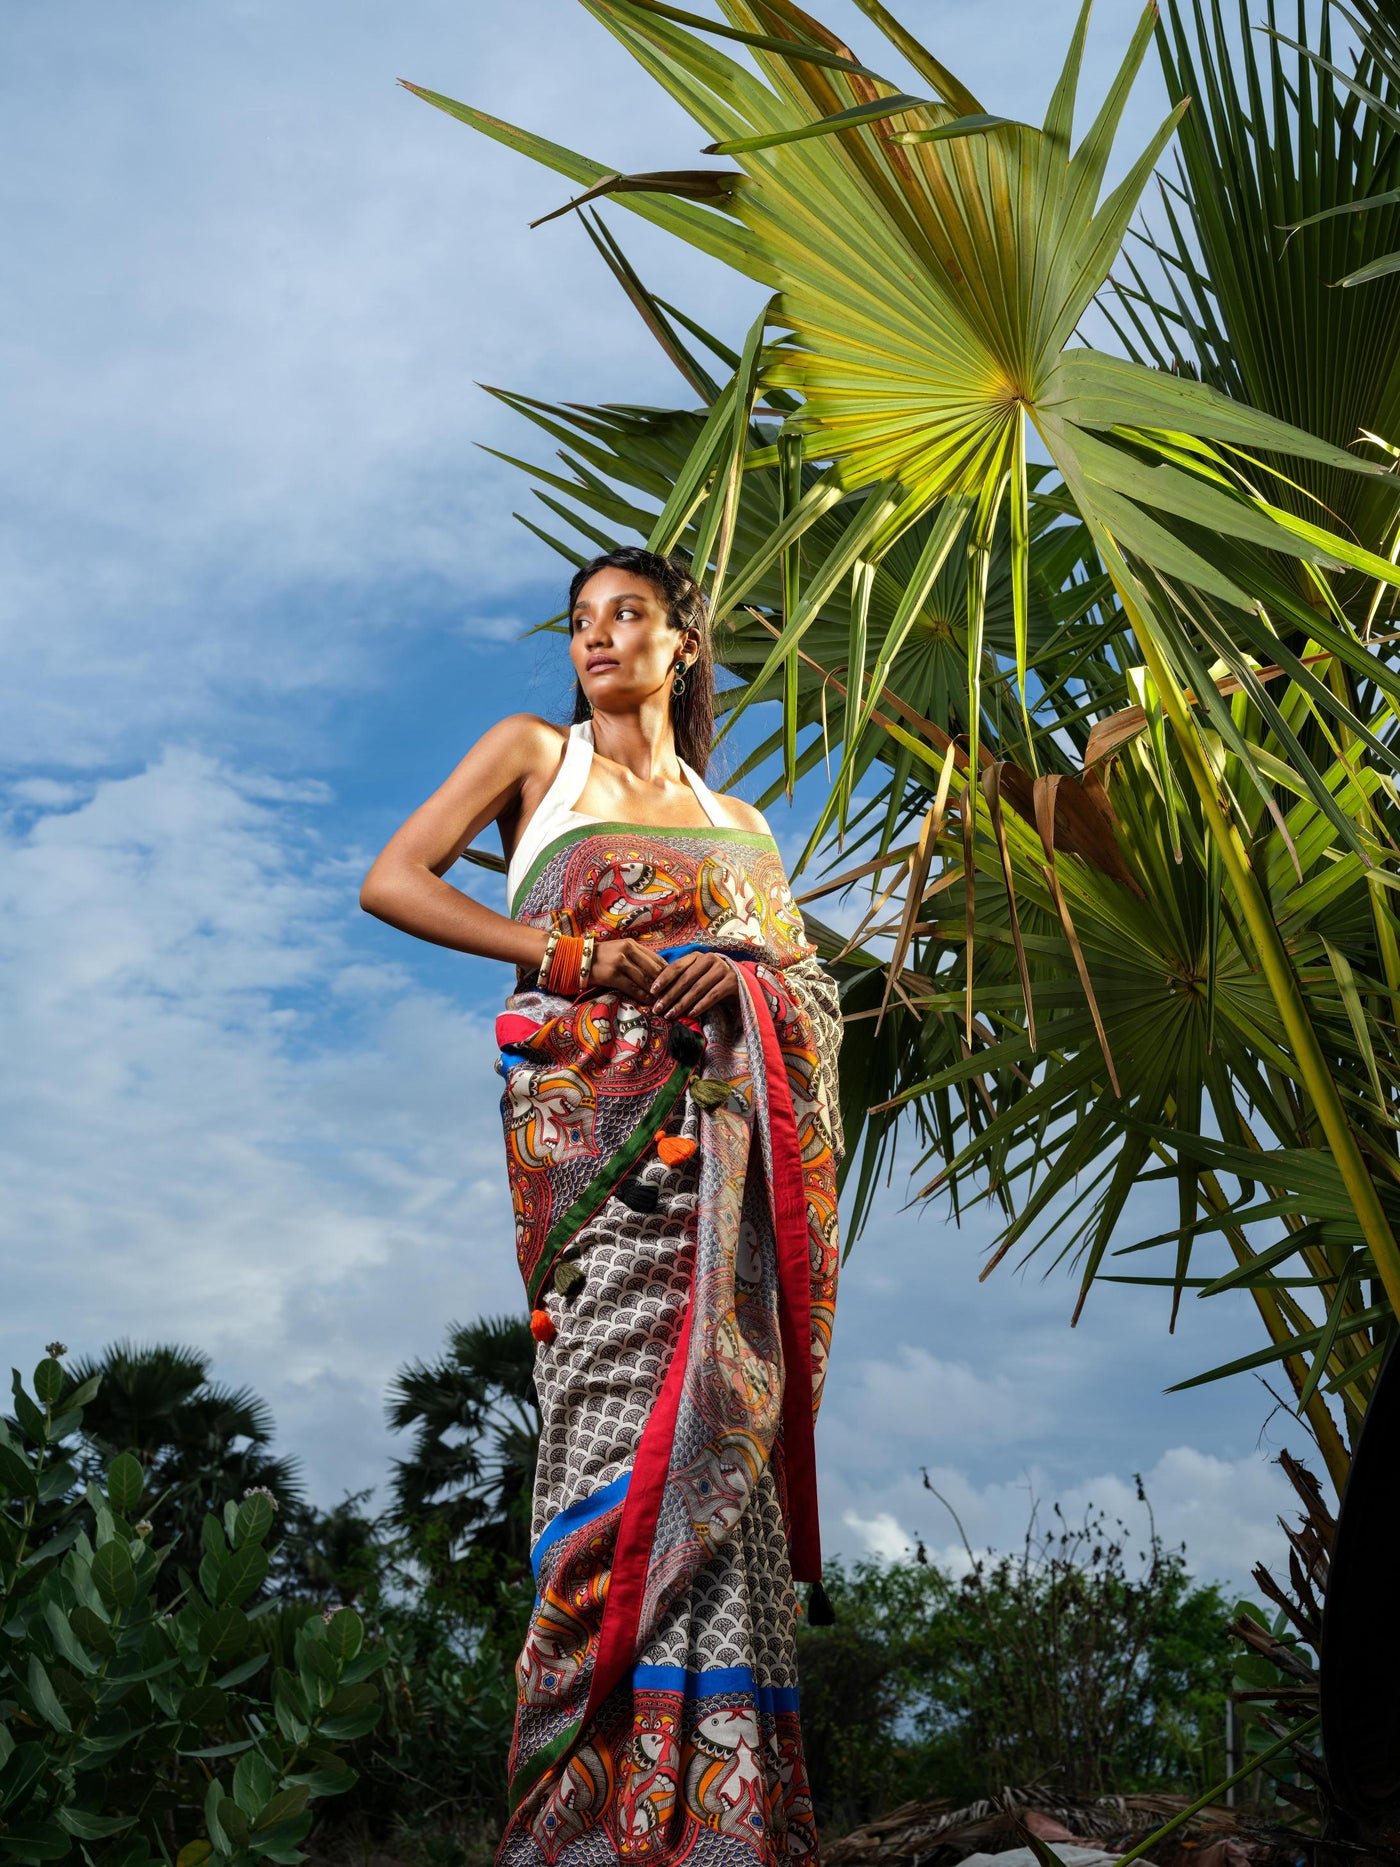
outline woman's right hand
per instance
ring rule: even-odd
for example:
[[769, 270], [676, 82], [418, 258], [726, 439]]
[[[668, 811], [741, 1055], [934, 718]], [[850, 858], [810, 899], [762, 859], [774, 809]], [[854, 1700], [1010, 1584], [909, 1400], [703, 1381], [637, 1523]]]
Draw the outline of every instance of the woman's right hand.
[[667, 966], [656, 952], [633, 939], [627, 937], [599, 941], [595, 949], [587, 989], [610, 989], [643, 1004], [650, 1004], [652, 982]]

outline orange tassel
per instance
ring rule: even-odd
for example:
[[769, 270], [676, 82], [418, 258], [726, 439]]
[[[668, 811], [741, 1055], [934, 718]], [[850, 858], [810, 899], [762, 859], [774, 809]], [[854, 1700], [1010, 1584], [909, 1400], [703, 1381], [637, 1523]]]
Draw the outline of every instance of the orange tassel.
[[690, 1138], [662, 1134], [657, 1139], [656, 1146], [657, 1154], [666, 1166], [672, 1166], [689, 1159], [697, 1150], [697, 1142]]
[[556, 1326], [546, 1309], [536, 1308], [531, 1311], [530, 1322], [530, 1332], [537, 1342], [548, 1344], [555, 1340], [557, 1332]]

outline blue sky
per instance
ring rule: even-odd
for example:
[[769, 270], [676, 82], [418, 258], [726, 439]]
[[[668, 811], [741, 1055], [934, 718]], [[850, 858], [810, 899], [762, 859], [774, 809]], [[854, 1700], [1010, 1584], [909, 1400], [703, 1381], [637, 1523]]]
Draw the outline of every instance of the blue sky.
[[[447, 1320], [518, 1307], [488, 1034], [505, 969], [419, 947], [358, 913], [357, 882], [378, 845], [493, 719], [523, 706], [559, 717], [569, 690], [557, 642], [519, 633], [559, 606], [558, 561], [510, 518], [524, 485], [474, 443], [531, 452], [530, 433], [474, 385], [484, 381], [569, 400], [673, 400], [684, 393], [569, 220], [527, 230], [568, 188], [395, 89], [399, 75], [470, 100], [628, 169], [688, 165], [699, 140], [575, 0], [531, 0], [489, 11], [436, 0], [150, 3], [132, 13], [77, 0], [11, 20], [0, 181], [6, 200], [0, 615], [9, 678], [0, 692], [3, 1108], [4, 1350], [27, 1365], [54, 1334], [86, 1351], [118, 1336], [194, 1341], [213, 1352], [219, 1377], [259, 1388], [323, 1501], [381, 1478], [391, 1451], [381, 1394], [398, 1363], [437, 1350]], [[1303, 1439], [1252, 1380], [1166, 1397], [1168, 1383], [1256, 1344], [1248, 1311], [1189, 1302], [1175, 1338], [1154, 1293], [1103, 1289], [1070, 1332], [1071, 1284], [1005, 1269], [978, 1285], [990, 1224], [904, 1206], [901, 1172], [847, 1266], [821, 1442], [827, 1547], [850, 1556], [957, 1540], [918, 1476], [928, 1466], [977, 1543], [1019, 1541], [1030, 1496], [1129, 1508], [1134, 1471], [1145, 1472], [1161, 1526], [1206, 1573], [1237, 1580], [1278, 1542], [1272, 1519], [1287, 1499], [1266, 1455]], [[904, 0], [907, 19], [997, 110], [1040, 113], [1074, 16], [1068, 0]], [[742, 331], [754, 292], [617, 210], [611, 221], [646, 278], [719, 330]], [[1101, 0], [1084, 85], [1096, 99], [1137, 14], [1124, 0]], [[1155, 74], [1143, 76], [1121, 147], [1140, 145], [1163, 109]], [[792, 853], [809, 818], [801, 799], [768, 814]], [[826, 15], [866, 48], [872, 33], [840, 3]]]

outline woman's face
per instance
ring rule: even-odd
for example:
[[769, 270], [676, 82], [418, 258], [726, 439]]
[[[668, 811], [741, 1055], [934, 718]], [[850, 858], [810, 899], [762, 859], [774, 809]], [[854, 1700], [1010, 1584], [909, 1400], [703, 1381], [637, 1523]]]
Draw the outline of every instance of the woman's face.
[[571, 617], [570, 656], [583, 692], [596, 711], [629, 711], [671, 687], [678, 659], [687, 663], [695, 656], [695, 631], [678, 632], [670, 626], [664, 598], [648, 580], [635, 573], [610, 567], [593, 574], [580, 590]]

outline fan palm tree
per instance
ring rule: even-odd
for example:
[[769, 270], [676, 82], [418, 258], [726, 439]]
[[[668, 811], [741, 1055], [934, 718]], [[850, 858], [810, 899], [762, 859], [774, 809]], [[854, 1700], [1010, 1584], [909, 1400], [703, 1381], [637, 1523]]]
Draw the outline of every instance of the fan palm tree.
[[283, 1509], [301, 1503], [302, 1483], [298, 1462], [270, 1451], [276, 1430], [268, 1404], [249, 1388], [231, 1389], [210, 1380], [210, 1357], [202, 1351], [171, 1344], [137, 1344], [123, 1340], [70, 1364], [75, 1384], [101, 1377], [94, 1399], [85, 1408], [81, 1431], [94, 1469], [101, 1469], [119, 1452], [134, 1452], [148, 1473], [141, 1509], [157, 1517], [175, 1545], [175, 1557], [165, 1566], [173, 1579], [179, 1567], [197, 1565], [204, 1517], [255, 1486], [269, 1490]]
[[528, 1571], [531, 1497], [539, 1444], [540, 1412], [534, 1381], [535, 1344], [525, 1320], [504, 1316], [449, 1327], [447, 1352], [434, 1362], [415, 1361], [399, 1370], [388, 1392], [388, 1421], [394, 1431], [413, 1431], [412, 1453], [394, 1463], [390, 1520], [405, 1531], [414, 1556], [438, 1586], [450, 1585], [494, 1614], [512, 1584]]
[[[1400, 325], [1374, 285], [1341, 312], [1331, 281], [1368, 264], [1393, 236], [1384, 209], [1284, 228], [1377, 191], [1398, 161], [1364, 46], [1350, 87], [1308, 60], [1287, 73], [1280, 36], [1248, 47], [1233, 79], [1221, 0], [1157, 31], [1174, 110], [1116, 188], [1099, 196], [1128, 89], [1157, 27], [1149, 7], [1108, 96], [1077, 146], [1072, 125], [1087, 6], [1040, 129], [996, 117], [876, 0], [856, 2], [929, 91], [904, 93], [789, 0], [721, 0], [719, 21], [652, 0], [583, 0], [737, 167], [629, 176], [433, 92], [426, 100], [583, 185], [574, 208], [607, 195], [774, 290], [741, 351], [693, 351], [704, 332], [644, 289], [599, 225], [605, 256], [703, 405], [688, 411], [521, 409], [567, 443], [541, 495], [594, 546], [627, 531], [690, 552], [709, 580], [722, 658], [744, 678], [728, 709], [779, 699], [784, 786], [826, 755], [837, 769], [813, 839], [829, 865], [816, 896], [868, 875], [879, 910], [845, 959], [851, 1133], [874, 1105], [856, 1159], [858, 1209], [898, 1123], [912, 1123], [940, 1164], [933, 1187], [1001, 1199], [1009, 1222], [998, 1252], [1050, 1236], [1095, 1278], [1143, 1175], [1168, 1174], [1179, 1188], [1170, 1289], [1248, 1286], [1269, 1332], [1338, 1479], [1347, 1455], [1318, 1383], [1341, 1383], [1353, 1424], [1400, 1297], [1395, 1134], [1388, 1112], [1400, 970], [1392, 901], [1395, 666], [1386, 649], [1397, 499], [1384, 448], [1355, 449], [1357, 426], [1392, 434]], [[1109, 306], [1128, 356], [1073, 345], [1082, 314], [1104, 290], [1146, 183], [1174, 133], [1181, 139], [1159, 231], [1137, 242]], [[1218, 1230], [1232, 1255], [1207, 1278], [1193, 1270], [1195, 1241]], [[1315, 56], [1333, 62], [1326, 8]], [[1263, 1250], [1254, 1223], [1284, 1228]], [[750, 70], [712, 40], [745, 46]], [[1077, 1175], [1079, 1219], [1063, 1222]]]
[[[1354, 28], [1365, 55], [1348, 70], [1333, 62], [1331, 46], [1325, 40], [1317, 47], [1281, 34], [1280, 38], [1329, 79], [1335, 79], [1342, 90], [1374, 113], [1378, 121], [1400, 131], [1400, 19], [1391, 0], [1332, 0], [1338, 14]], [[1311, 226], [1335, 218], [1400, 206], [1400, 190], [1394, 186], [1394, 175], [1377, 176], [1374, 192], [1354, 198], [1317, 205], [1298, 226]], [[1336, 282], [1344, 288], [1367, 284], [1400, 271], [1400, 250], [1370, 252], [1359, 265], [1348, 255], [1354, 268]]]

